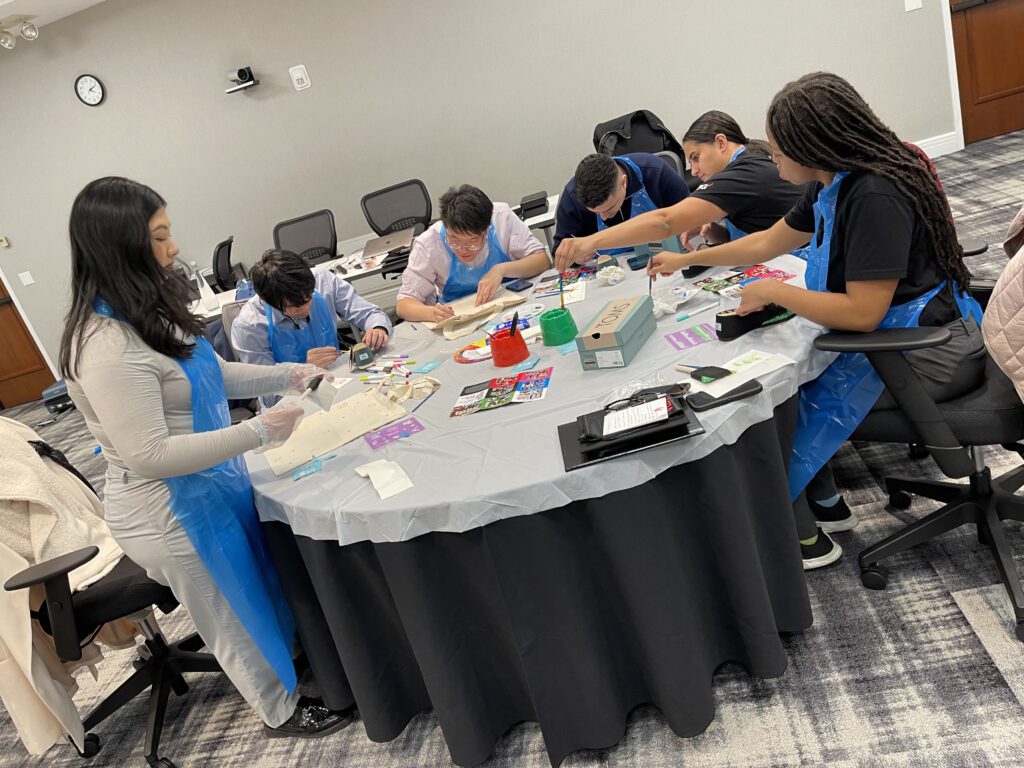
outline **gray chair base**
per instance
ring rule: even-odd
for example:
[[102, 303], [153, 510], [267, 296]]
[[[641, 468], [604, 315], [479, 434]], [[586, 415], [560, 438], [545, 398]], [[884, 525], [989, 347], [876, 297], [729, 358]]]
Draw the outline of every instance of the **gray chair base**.
[[978, 462], [978, 471], [969, 477], [969, 484], [924, 480], [906, 477], [888, 477], [885, 481], [890, 503], [894, 508], [907, 509], [912, 501], [910, 493], [946, 503], [943, 507], [862, 551], [859, 556], [862, 584], [870, 589], [884, 589], [888, 581], [888, 572], [881, 561], [967, 524], [976, 524], [979, 542], [988, 546], [1009, 596], [1015, 616], [1017, 638], [1024, 643], [1024, 592], [1002, 524], [1003, 520], [1024, 521], [1024, 498], [1013, 495], [1024, 483], [1024, 467], [1017, 468], [993, 480], [989, 469]]

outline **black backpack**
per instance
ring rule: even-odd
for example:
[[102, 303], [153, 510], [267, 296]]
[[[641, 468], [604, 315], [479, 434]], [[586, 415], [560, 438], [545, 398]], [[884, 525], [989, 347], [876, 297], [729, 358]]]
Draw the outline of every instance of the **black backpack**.
[[[594, 128], [593, 141], [596, 152], [615, 156], [636, 152], [658, 153], [668, 151], [678, 156], [678, 167], [685, 169], [685, 160], [682, 146], [665, 125], [655, 114], [647, 110], [638, 110], [599, 124]], [[683, 176], [691, 190], [701, 182], [684, 170]]]

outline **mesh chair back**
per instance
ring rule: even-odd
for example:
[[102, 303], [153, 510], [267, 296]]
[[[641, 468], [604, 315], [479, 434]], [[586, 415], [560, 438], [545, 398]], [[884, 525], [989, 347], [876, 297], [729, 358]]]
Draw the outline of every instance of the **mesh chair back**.
[[369, 194], [361, 199], [361, 207], [368, 223], [379, 237], [412, 227], [417, 227], [417, 234], [429, 226], [432, 213], [432, 206], [429, 194], [423, 182], [417, 179], [412, 179]]
[[221, 319], [225, 336], [236, 360], [238, 359], [232, 344], [231, 343], [231, 330], [233, 323], [239, 315], [243, 306], [247, 303], [247, 300], [242, 300], [229, 303], [223, 305], [221, 311]]
[[668, 151], [654, 152], [653, 154], [665, 160], [680, 176], [684, 176], [684, 170], [683, 163], [679, 155], [674, 152]]
[[233, 288], [232, 282], [232, 276], [231, 253], [233, 241], [233, 235], [217, 245], [214, 251], [212, 267], [215, 285], [216, 289], [220, 292], [225, 292]]
[[274, 227], [273, 234], [275, 248], [291, 251], [309, 258], [312, 265], [335, 258], [337, 251], [337, 238], [333, 213], [329, 210], [326, 209], [279, 223]]

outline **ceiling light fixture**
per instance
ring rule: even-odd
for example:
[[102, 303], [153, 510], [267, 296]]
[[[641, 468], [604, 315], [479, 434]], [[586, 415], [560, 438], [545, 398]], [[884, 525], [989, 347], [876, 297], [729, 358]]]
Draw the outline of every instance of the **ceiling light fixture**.
[[38, 28], [30, 22], [25, 21], [22, 25], [19, 33], [22, 38], [28, 41], [33, 41], [37, 39], [39, 34]]
[[0, 31], [0, 47], [1, 47], [7, 50], [13, 50], [16, 44], [16, 39], [13, 35], [6, 31]]

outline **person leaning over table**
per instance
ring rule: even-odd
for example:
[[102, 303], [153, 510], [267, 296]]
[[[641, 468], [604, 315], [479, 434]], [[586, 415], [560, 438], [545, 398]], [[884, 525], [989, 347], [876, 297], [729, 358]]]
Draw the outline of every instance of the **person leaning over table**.
[[504, 279], [534, 277], [550, 267], [550, 260], [544, 246], [505, 203], [492, 203], [485, 193], [477, 187], [465, 184], [457, 188], [451, 188], [439, 199], [440, 219], [414, 240], [397, 298], [396, 312], [404, 320], [440, 322], [454, 313], [447, 304], [461, 297], [475, 293], [477, 306], [491, 300]]
[[[766, 125], [772, 156], [782, 178], [797, 184], [812, 183], [793, 209], [771, 228], [734, 242], [689, 254], [660, 253], [653, 256], [648, 269], [653, 276], [696, 265], [733, 266], [758, 264], [807, 244], [806, 289], [775, 280], [760, 280], [742, 287], [741, 315], [773, 302], [830, 329], [867, 332], [878, 328], [944, 326], [953, 336], [946, 345], [905, 354], [931, 396], [940, 401], [952, 399], [975, 387], [984, 373], [985, 360], [978, 303], [965, 293], [970, 280], [957, 239], [950, 208], [936, 176], [918, 150], [903, 144], [848, 82], [834, 74], [817, 72], [790, 83], [771, 100]], [[828, 533], [852, 529], [858, 521], [838, 492], [827, 463], [872, 407], [893, 407], [894, 403], [864, 355], [840, 355], [816, 380], [801, 386], [798, 423], [788, 473], [805, 569], [819, 568], [840, 559], [842, 551]]]
[[[572, 179], [567, 183], [559, 199], [556, 215], [556, 229], [553, 240], [553, 252], [558, 253], [561, 243], [568, 239], [582, 238], [651, 211], [675, 205], [689, 196], [689, 191], [683, 179], [664, 159], [648, 153], [630, 153], [615, 157], [601, 154], [591, 154], [581, 160]], [[571, 262], [555, 262], [561, 271], [571, 266]], [[626, 247], [602, 252], [613, 254], [624, 252]]]
[[[374, 350], [383, 349], [394, 329], [386, 313], [358, 295], [349, 283], [328, 270], [310, 266], [304, 258], [286, 250], [271, 249], [264, 253], [260, 261], [251, 268], [250, 275], [256, 295], [250, 298], [231, 327], [231, 346], [241, 362], [264, 365], [287, 362], [314, 364], [325, 368], [334, 364], [340, 354], [337, 332], [337, 319], [346, 320], [363, 332], [362, 341]], [[264, 397], [264, 404], [273, 405], [277, 397]]]
[[804, 188], [781, 179], [764, 142], [748, 139], [732, 117], [721, 111], [709, 111], [697, 119], [683, 135], [682, 145], [693, 172], [703, 183], [680, 202], [632, 217], [628, 221], [605, 228], [587, 236], [562, 239], [555, 252], [556, 265], [562, 272], [574, 263], [584, 263], [598, 251], [660, 241], [672, 235], [680, 235], [687, 244], [691, 237], [701, 233], [711, 243], [728, 242], [768, 228], [784, 216], [803, 194]]
[[179, 249], [173, 241], [165, 201], [150, 188], [125, 178], [107, 177], [89, 183], [75, 199], [70, 216], [72, 298], [61, 343], [59, 367], [70, 394], [107, 460], [103, 513], [109, 530], [125, 553], [156, 581], [170, 588], [233, 684], [264, 722], [268, 736], [320, 736], [339, 729], [351, 722], [351, 711], [330, 711], [317, 700], [297, 696], [293, 656], [295, 625], [266, 547], [242, 453], [284, 443], [303, 412], [300, 407], [279, 405], [232, 427], [226, 398], [246, 398], [267, 393], [302, 392], [323, 370], [307, 363], [260, 366], [223, 362], [203, 335], [203, 322], [189, 311], [188, 282], [171, 269]]

